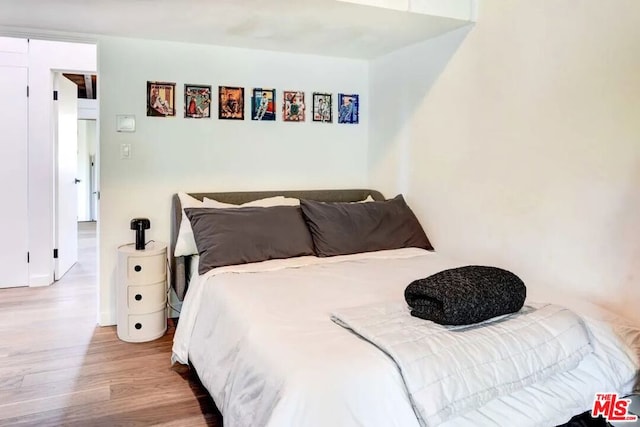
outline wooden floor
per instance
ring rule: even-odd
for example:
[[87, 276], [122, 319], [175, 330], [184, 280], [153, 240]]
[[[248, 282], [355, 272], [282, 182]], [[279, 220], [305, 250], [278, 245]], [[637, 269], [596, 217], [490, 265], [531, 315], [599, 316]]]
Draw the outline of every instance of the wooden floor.
[[151, 425], [174, 426], [222, 426], [222, 419], [213, 402], [192, 371], [183, 366], [171, 367], [170, 360], [174, 327], [171, 321], [167, 335], [153, 342], [132, 344], [119, 341], [114, 327], [100, 327], [96, 325], [97, 315], [96, 258], [95, 223], [80, 223], [79, 262], [60, 281], [49, 287], [0, 289], [0, 426], [144, 426]]

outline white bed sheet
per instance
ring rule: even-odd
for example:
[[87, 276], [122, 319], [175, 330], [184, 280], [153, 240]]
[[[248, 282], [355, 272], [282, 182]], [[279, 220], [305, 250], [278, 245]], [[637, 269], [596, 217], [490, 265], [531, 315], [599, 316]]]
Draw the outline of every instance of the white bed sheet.
[[[403, 249], [328, 258], [305, 257], [218, 268], [193, 279], [186, 295], [174, 341], [173, 360], [183, 363], [190, 361], [224, 415], [225, 426], [419, 426], [400, 375], [392, 360], [378, 349], [330, 321], [330, 313], [337, 309], [375, 303], [402, 301], [404, 288], [410, 281], [462, 264], [419, 249]], [[611, 391], [628, 392], [638, 363], [637, 356], [640, 351], [640, 333], [634, 328], [611, 330], [609, 318], [606, 323], [593, 320], [592, 331], [598, 343], [595, 357], [588, 357], [573, 371], [561, 374], [507, 396], [495, 399], [477, 409], [443, 424], [447, 426], [470, 425], [506, 425], [554, 425], [568, 421], [569, 416], [590, 408], [595, 392]]]

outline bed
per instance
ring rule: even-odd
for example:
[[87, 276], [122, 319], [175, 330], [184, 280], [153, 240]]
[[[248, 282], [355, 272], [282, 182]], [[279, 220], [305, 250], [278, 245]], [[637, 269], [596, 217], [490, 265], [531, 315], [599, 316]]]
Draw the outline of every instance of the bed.
[[[412, 280], [465, 264], [426, 249], [406, 247], [322, 257], [306, 255], [232, 265], [221, 265], [206, 271], [198, 271], [204, 261], [198, 255], [171, 257], [172, 284], [177, 295], [184, 298], [173, 347], [173, 362], [191, 364], [223, 414], [225, 426], [411, 426], [432, 425], [419, 416], [397, 363], [386, 352], [331, 320], [331, 314], [360, 307], [386, 307], [403, 305], [403, 290]], [[495, 425], [552, 426], [568, 422], [571, 417], [591, 409], [595, 393], [614, 392], [624, 395], [632, 392], [636, 384], [640, 346], [640, 333], [635, 326], [590, 304], [563, 297], [554, 292], [530, 286], [527, 304], [534, 300], [563, 304], [578, 313], [589, 334], [590, 350], [569, 367], [501, 392], [490, 392], [466, 400], [462, 407], [445, 401], [459, 391], [455, 387], [435, 390], [445, 398], [444, 407], [452, 407], [436, 424], [446, 426]], [[368, 190], [329, 190], [319, 191], [219, 193], [198, 193], [190, 195], [199, 200], [207, 198], [235, 205], [276, 196], [282, 196], [331, 202], [358, 202], [370, 197], [377, 201], [385, 200], [379, 192]], [[177, 195], [173, 198], [171, 253], [175, 255], [184, 204]]]

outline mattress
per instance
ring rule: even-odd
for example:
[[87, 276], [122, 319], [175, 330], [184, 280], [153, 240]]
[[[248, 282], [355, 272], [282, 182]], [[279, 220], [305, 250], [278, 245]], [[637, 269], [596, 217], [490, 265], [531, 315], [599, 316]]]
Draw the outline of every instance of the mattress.
[[[224, 416], [225, 426], [419, 426], [397, 365], [384, 352], [329, 320], [332, 311], [370, 304], [403, 302], [403, 290], [412, 280], [463, 264], [428, 251], [411, 248], [325, 258], [304, 257], [217, 268], [202, 276], [195, 276], [189, 286], [174, 339], [173, 361], [192, 364]], [[639, 363], [640, 333], [636, 327], [590, 305], [576, 303], [575, 310], [588, 324], [595, 351], [574, 369], [553, 376], [505, 396], [498, 397], [441, 424], [445, 426], [490, 425], [551, 426], [567, 422], [570, 417], [591, 408], [595, 392], [631, 393]], [[537, 293], [537, 300], [572, 305], [576, 301], [553, 301], [553, 294]]]

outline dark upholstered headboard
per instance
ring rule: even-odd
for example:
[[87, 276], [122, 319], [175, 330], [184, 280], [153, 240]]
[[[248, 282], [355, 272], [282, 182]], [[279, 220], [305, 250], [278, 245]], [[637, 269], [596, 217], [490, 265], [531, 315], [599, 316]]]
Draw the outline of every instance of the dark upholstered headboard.
[[[344, 190], [315, 190], [281, 191], [235, 192], [193, 193], [187, 193], [197, 199], [201, 200], [205, 197], [226, 203], [241, 204], [268, 197], [281, 196], [329, 202], [352, 202], [366, 199], [370, 194], [374, 200], [385, 200], [383, 195], [379, 191], [364, 189], [348, 189]], [[171, 227], [171, 234], [169, 255], [171, 270], [170, 276], [171, 284], [179, 300], [183, 300], [187, 288], [188, 280], [187, 276], [189, 269], [189, 257], [174, 257], [175, 248], [180, 224], [182, 217], [181, 201], [176, 193], [172, 198]]]

